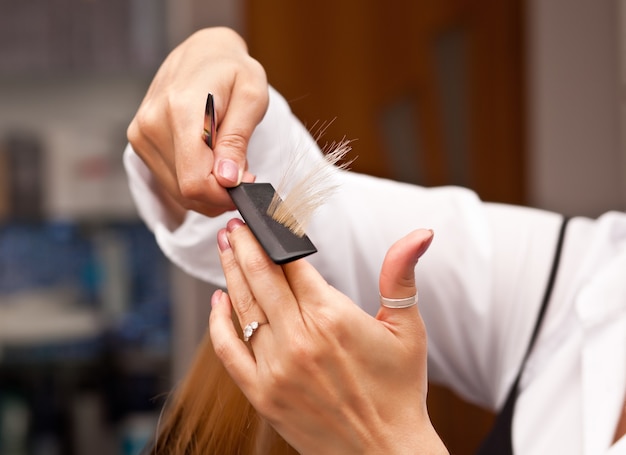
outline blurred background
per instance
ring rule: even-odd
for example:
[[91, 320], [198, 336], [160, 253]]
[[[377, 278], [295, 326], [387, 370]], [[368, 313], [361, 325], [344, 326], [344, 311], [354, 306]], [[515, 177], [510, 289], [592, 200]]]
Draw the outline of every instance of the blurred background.
[[[607, 210], [626, 208], [626, 0], [472, 0], [363, 2], [358, 0], [303, 2], [277, 0], [0, 0], [0, 455], [136, 454], [151, 434], [167, 393], [183, 374], [206, 323], [210, 286], [192, 279], [168, 263], [137, 216], [128, 191], [121, 160], [127, 126], [162, 58], [191, 32], [205, 26], [224, 25], [237, 29], [248, 41], [251, 54], [265, 66], [270, 82], [286, 96], [297, 115], [308, 125], [333, 120], [322, 141], [354, 138], [355, 171], [427, 185], [456, 184], [471, 187], [485, 200], [523, 204], [573, 214], [595, 216]], [[492, 415], [433, 385], [429, 405], [436, 426], [453, 453], [471, 453], [490, 424]]]

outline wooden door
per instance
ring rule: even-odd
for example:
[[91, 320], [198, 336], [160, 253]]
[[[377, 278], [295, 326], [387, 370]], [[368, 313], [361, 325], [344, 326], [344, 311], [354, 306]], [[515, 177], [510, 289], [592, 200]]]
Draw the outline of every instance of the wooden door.
[[[523, 0], [440, 0], [436, 1], [400, 0], [319, 0], [312, 2], [285, 0], [247, 0], [245, 31], [251, 52], [266, 68], [270, 82], [285, 95], [295, 113], [308, 125], [333, 120], [324, 138], [329, 141], [343, 138], [354, 139], [353, 155], [358, 157], [351, 167], [355, 171], [412, 182], [426, 186], [456, 184], [472, 188], [485, 200], [515, 203], [525, 203], [524, 175], [523, 36]], [[460, 400], [446, 390], [433, 386], [429, 395], [429, 407], [436, 427], [453, 453], [472, 453], [491, 424], [492, 415]]]

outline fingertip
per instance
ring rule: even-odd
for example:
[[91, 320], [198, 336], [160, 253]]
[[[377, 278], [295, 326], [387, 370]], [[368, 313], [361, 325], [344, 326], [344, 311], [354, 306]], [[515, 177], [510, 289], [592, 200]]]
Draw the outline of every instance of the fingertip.
[[[228, 233], [227, 229], [222, 229], [218, 232], [217, 239], [218, 247], [220, 252], [222, 253], [227, 250], [231, 248], [229, 239], [228, 238]], [[214, 296], [215, 298], [215, 293]]]
[[211, 319], [222, 320], [227, 323], [232, 322], [231, 314], [232, 312], [232, 306], [229, 294], [221, 289], [218, 289], [212, 294], [210, 302], [211, 306], [211, 310], [209, 316], [209, 321], [211, 325]]
[[432, 243], [434, 236], [434, 231], [431, 229], [426, 229], [418, 231], [422, 234], [421, 244], [416, 252], [417, 259], [419, 259], [429, 248]]
[[244, 173], [243, 168], [233, 160], [228, 158], [218, 159], [216, 165], [216, 176], [220, 184], [225, 187], [233, 187], [239, 185], [242, 181]]
[[245, 224], [241, 219], [237, 218], [233, 218], [227, 222], [227, 226], [226, 229], [228, 233], [231, 233], [240, 227], [244, 226]]
[[222, 334], [215, 337], [215, 341], [221, 340], [232, 335], [231, 332], [236, 332], [231, 315], [232, 311], [232, 307], [229, 295], [221, 289], [217, 289], [212, 295], [211, 300], [211, 310], [209, 316], [209, 328], [212, 333], [211, 338], [215, 335]]
[[418, 261], [428, 249], [432, 242], [434, 234], [433, 230], [422, 229], [418, 229], [394, 243], [387, 253], [383, 262], [379, 279], [379, 291], [384, 297], [393, 299], [410, 297], [415, 294], [416, 290], [415, 283], [415, 268]]
[[389, 250], [387, 254], [387, 258], [395, 258], [404, 264], [404, 268], [415, 266], [420, 258], [426, 253], [432, 243], [434, 236], [434, 231], [430, 229], [417, 229], [396, 242]]
[[225, 293], [220, 289], [218, 289], [212, 294], [211, 301], [211, 306], [214, 307], [219, 304], [223, 294]]
[[242, 182], [249, 183], [254, 183], [256, 180], [256, 175], [253, 174], [247, 171], [245, 171], [242, 178]]

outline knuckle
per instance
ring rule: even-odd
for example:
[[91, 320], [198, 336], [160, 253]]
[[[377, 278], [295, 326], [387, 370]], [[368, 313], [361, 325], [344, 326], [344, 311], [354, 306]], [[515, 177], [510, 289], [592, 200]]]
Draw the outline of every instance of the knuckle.
[[292, 343], [290, 345], [288, 349], [288, 356], [292, 359], [294, 367], [299, 370], [306, 369], [316, 357], [316, 353], [310, 346], [296, 340]]
[[[259, 61], [252, 57], [249, 57], [249, 62], [250, 68], [256, 75], [264, 80], [267, 80], [267, 74], [265, 69], [263, 65]], [[255, 85], [255, 87], [261, 95], [267, 92], [266, 87], [264, 86]]]
[[[333, 311], [321, 311], [315, 315], [316, 326], [318, 330], [324, 333], [332, 333], [334, 336], [343, 332], [344, 330], [344, 325], [346, 320], [350, 320], [348, 315], [343, 315], [341, 309], [333, 307]], [[345, 316], [349, 319], [344, 319]]]
[[225, 134], [224, 134], [218, 138], [220, 147], [242, 153], [247, 149], [248, 141], [246, 136], [246, 132], [243, 130], [234, 129]]
[[135, 117], [131, 122], [128, 127], [126, 133], [127, 138], [130, 144], [134, 147], [137, 145], [140, 139], [140, 132], [137, 121]]
[[225, 276], [230, 276], [237, 272], [239, 266], [235, 259], [232, 255], [224, 255], [222, 258], [222, 263], [221, 265]]
[[[293, 377], [292, 368], [286, 368], [283, 363], [278, 362], [272, 365], [271, 371], [267, 378], [265, 385], [267, 391], [275, 391], [280, 397], [280, 392], [287, 390], [293, 386]], [[274, 397], [272, 393], [267, 393], [268, 398]], [[276, 401], [273, 398], [272, 401]]]
[[159, 133], [160, 129], [158, 128], [159, 118], [158, 110], [154, 107], [152, 103], [148, 101], [142, 104], [136, 114], [127, 133], [128, 133], [132, 145], [132, 139], [139, 140], [142, 138], [151, 138], [156, 137]]
[[[294, 336], [291, 342], [286, 349], [286, 354], [290, 360], [290, 363], [294, 369], [300, 372], [304, 372], [311, 375], [316, 369], [316, 367], [324, 357], [324, 350], [320, 344], [312, 342], [308, 337], [298, 336]], [[286, 380], [293, 376], [291, 372], [286, 375]]]
[[228, 40], [234, 44], [243, 48], [247, 49], [247, 45], [243, 37], [233, 29], [225, 26], [215, 27], [214, 30], [215, 32], [220, 34], [224, 36], [224, 38]]
[[252, 294], [246, 292], [238, 297], [234, 305], [236, 306], [237, 312], [241, 318], [245, 320], [247, 315], [252, 312], [252, 309], [256, 307], [256, 302]]
[[183, 114], [185, 112], [198, 101], [197, 97], [193, 97], [187, 90], [171, 90], [165, 96], [165, 108], [172, 119], [181, 118], [186, 118]]
[[242, 266], [246, 272], [252, 276], [264, 276], [271, 270], [274, 265], [267, 257], [257, 253], [248, 255], [243, 262]]
[[230, 347], [228, 342], [224, 339], [212, 339], [213, 348], [216, 356], [224, 363], [229, 359], [230, 351]]
[[276, 389], [271, 386], [264, 385], [266, 386], [261, 387], [256, 397], [254, 406], [259, 413], [270, 423], [274, 423], [279, 421], [280, 409], [284, 407], [279, 393], [274, 393], [275, 390], [281, 391], [280, 389]]
[[312, 328], [316, 336], [325, 343], [318, 342], [315, 347], [319, 348], [311, 354], [312, 358], [320, 360], [329, 355], [328, 353], [338, 348], [343, 349], [354, 337], [353, 328], [345, 322], [353, 320], [353, 315], [344, 313], [341, 308], [332, 307], [332, 311], [319, 311], [314, 314], [315, 324]]
[[265, 84], [259, 84], [256, 79], [265, 77], [265, 71], [258, 61], [252, 58], [248, 58], [248, 71], [254, 74], [254, 77], [249, 80], [246, 80], [240, 83], [238, 87], [238, 95], [243, 100], [251, 104], [257, 103], [267, 96], [267, 89]]
[[205, 183], [203, 179], [193, 175], [186, 175], [182, 176], [179, 176], [178, 182], [178, 186], [179, 192], [183, 199], [184, 200], [194, 200], [199, 199], [204, 192], [205, 187]]

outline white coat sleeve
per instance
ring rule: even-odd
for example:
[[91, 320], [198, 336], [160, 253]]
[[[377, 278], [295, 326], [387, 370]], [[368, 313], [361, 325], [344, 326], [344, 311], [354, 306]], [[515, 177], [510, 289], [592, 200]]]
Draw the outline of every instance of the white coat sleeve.
[[[425, 320], [429, 338], [429, 374], [432, 379], [449, 386], [466, 399], [493, 408], [501, 403], [523, 355], [535, 318], [549, 269], [559, 217], [542, 211], [482, 203], [472, 191], [456, 187], [426, 188], [344, 171], [335, 176], [341, 188], [316, 214], [307, 232], [319, 251], [307, 259], [334, 285], [372, 315], [378, 310], [378, 276], [386, 250], [399, 238], [416, 228], [429, 228], [435, 231], [435, 240], [416, 268], [420, 297], [420, 308]], [[189, 211], [182, 225], [173, 231], [168, 229], [164, 209], [152, 190], [153, 181], [150, 172], [129, 146], [124, 157], [132, 193], [141, 216], [153, 232], [163, 252], [176, 264], [193, 276], [223, 286], [224, 281], [216, 248], [216, 234], [235, 213], [211, 218]], [[252, 136], [248, 152], [249, 164], [258, 181], [268, 181], [276, 185], [284, 170], [280, 164], [289, 161], [289, 152], [297, 151], [300, 170], [323, 157], [314, 140], [290, 111], [285, 99], [270, 89], [270, 104], [265, 117]]]

